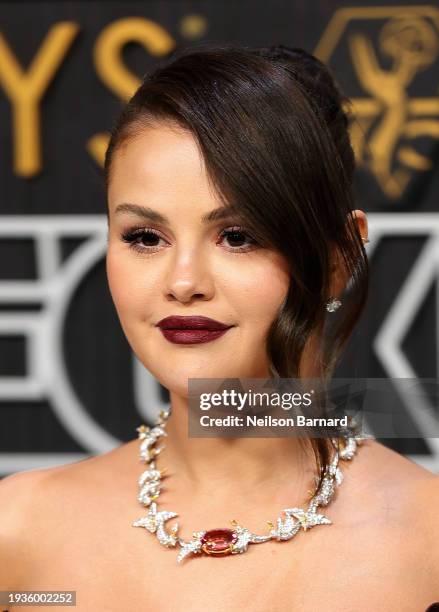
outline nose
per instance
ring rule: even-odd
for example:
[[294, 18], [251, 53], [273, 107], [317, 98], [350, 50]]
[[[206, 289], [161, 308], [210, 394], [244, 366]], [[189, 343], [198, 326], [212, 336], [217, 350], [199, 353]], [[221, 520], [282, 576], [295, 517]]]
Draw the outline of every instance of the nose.
[[191, 245], [185, 249], [176, 249], [170, 258], [167, 271], [164, 285], [165, 295], [168, 300], [175, 300], [184, 303], [190, 302], [194, 299], [203, 300], [208, 300], [212, 298], [214, 294], [214, 284], [212, 276], [209, 269], [209, 258]]

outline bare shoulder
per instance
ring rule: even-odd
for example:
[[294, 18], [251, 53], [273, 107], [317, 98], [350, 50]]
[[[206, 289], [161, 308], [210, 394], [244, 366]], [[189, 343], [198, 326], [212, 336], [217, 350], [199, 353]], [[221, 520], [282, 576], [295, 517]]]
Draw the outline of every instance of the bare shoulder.
[[418, 540], [418, 546], [422, 551], [425, 571], [430, 577], [432, 586], [436, 595], [439, 582], [439, 524], [438, 519], [439, 497], [439, 474], [428, 473], [423, 479], [413, 485], [411, 492], [412, 526], [414, 534], [414, 538]]
[[108, 489], [109, 481], [113, 484], [116, 491], [121, 491], [127, 482], [124, 476], [131, 460], [135, 469], [136, 465], [133, 461], [132, 443], [126, 443], [104, 454], [93, 456], [81, 461], [56, 467], [23, 471], [8, 476], [0, 480], [0, 590], [10, 589], [23, 583], [23, 578], [32, 562], [32, 554], [35, 550], [35, 559], [40, 558], [44, 551], [48, 551], [61, 534], [70, 520], [75, 521], [85, 518], [88, 510], [102, 501], [102, 491]]
[[404, 504], [408, 511], [421, 509], [421, 500], [428, 490], [432, 495], [437, 494], [439, 475], [423, 467], [411, 459], [375, 440], [363, 440], [358, 452], [358, 456], [355, 460], [358, 464], [358, 470], [356, 476], [383, 493], [383, 495], [391, 496], [394, 501], [399, 501]]
[[[345, 475], [347, 498], [350, 510], [358, 505], [359, 497], [368, 499], [367, 505], [362, 506], [366, 515], [372, 512], [378, 518], [385, 515], [390, 517], [390, 509], [392, 509], [391, 517], [406, 525], [412, 525], [421, 517], [426, 526], [430, 520], [432, 529], [439, 529], [435, 524], [434, 516], [437, 507], [439, 484], [439, 475], [430, 471], [417, 463], [412, 459], [396, 451], [373, 439], [362, 440], [353, 462], [342, 466], [342, 470]], [[414, 531], [410, 529], [409, 535]]]
[[439, 523], [438, 519], [439, 497], [439, 474], [434, 474], [429, 471], [427, 475], [413, 486], [412, 494], [413, 514], [413, 526], [424, 539], [424, 552], [431, 568], [434, 584], [439, 585]]
[[14, 587], [21, 578], [23, 567], [22, 560], [26, 551], [25, 529], [32, 524], [32, 513], [34, 508], [42, 504], [45, 494], [45, 484], [47, 480], [49, 470], [40, 469], [15, 473], [4, 478], [0, 482], [0, 591]]
[[26, 515], [29, 507], [34, 503], [38, 503], [38, 499], [42, 497], [42, 493], [44, 489], [44, 484], [51, 470], [42, 469], [19, 472], [15, 473], [0, 480], [0, 533], [3, 544], [7, 537], [11, 535], [20, 528], [21, 522]]
[[111, 477], [112, 482], [123, 481], [127, 469], [136, 469], [135, 450], [132, 441], [123, 444], [105, 453], [89, 457], [83, 460], [50, 468], [36, 469], [15, 473], [0, 480], [1, 517], [9, 524], [19, 523], [24, 517], [28, 516], [26, 509], [29, 504], [36, 510], [41, 507], [46, 511], [50, 509], [55, 496], [61, 496], [66, 500], [65, 495], [69, 494], [69, 501], [74, 501], [72, 496], [76, 491], [82, 495], [87, 489], [91, 490], [99, 482], [105, 483], [107, 479]]
[[358, 491], [367, 493], [376, 500], [376, 505], [383, 518], [383, 523], [388, 527], [394, 521], [402, 526], [402, 530], [405, 534], [404, 539], [409, 551], [417, 558], [431, 577], [432, 584], [439, 585], [439, 523], [437, 519], [439, 504], [439, 474], [434, 473], [418, 464], [413, 460], [391, 449], [375, 440], [366, 440], [361, 444], [358, 453], [358, 471], [353, 473], [351, 481], [355, 492], [357, 477], [365, 483], [363, 489], [358, 484]]

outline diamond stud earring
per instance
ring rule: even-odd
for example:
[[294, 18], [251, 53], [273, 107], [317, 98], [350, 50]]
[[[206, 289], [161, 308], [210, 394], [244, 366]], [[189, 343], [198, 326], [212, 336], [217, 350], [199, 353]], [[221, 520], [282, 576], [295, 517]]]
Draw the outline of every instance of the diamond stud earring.
[[339, 299], [335, 297], [331, 297], [326, 303], [325, 307], [328, 312], [333, 312], [337, 310], [342, 304], [342, 303]]
[[[329, 298], [329, 299], [326, 303], [325, 307], [328, 312], [335, 312], [342, 304], [342, 302], [336, 297], [334, 296]], [[362, 240], [364, 244], [369, 243], [369, 239], [362, 236]]]

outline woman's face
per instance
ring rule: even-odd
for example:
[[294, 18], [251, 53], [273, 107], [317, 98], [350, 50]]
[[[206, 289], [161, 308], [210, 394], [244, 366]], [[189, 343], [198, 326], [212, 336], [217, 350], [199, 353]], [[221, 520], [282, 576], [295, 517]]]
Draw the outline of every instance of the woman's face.
[[[108, 196], [109, 208], [109, 239], [106, 263], [109, 286], [124, 333], [136, 356], [160, 383], [172, 392], [187, 397], [187, 378], [253, 378], [269, 376], [266, 352], [266, 336], [288, 291], [289, 277], [287, 261], [279, 253], [257, 246], [236, 217], [206, 221], [201, 219], [222, 204], [209, 181], [202, 158], [192, 135], [168, 124], [162, 123], [141, 130], [138, 135], [117, 149], [113, 158]], [[221, 336], [199, 332], [208, 340], [200, 343], [192, 333], [163, 332], [156, 323], [168, 316], [205, 316], [230, 326]], [[150, 216], [151, 210], [164, 218]]]

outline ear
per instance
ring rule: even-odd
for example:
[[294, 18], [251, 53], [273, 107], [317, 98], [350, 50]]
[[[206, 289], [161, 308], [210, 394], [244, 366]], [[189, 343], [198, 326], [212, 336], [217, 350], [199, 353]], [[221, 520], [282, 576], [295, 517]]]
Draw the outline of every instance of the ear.
[[[338, 250], [334, 248], [333, 257], [331, 283], [331, 296], [339, 296], [344, 290], [349, 280], [350, 275], [346, 269], [344, 261]], [[366, 213], [359, 209], [355, 209], [349, 214], [346, 222], [355, 224], [357, 228], [354, 228], [360, 235], [364, 242], [368, 241], [368, 223]]]
[[357, 224], [357, 229], [359, 233], [364, 240], [368, 240], [368, 226], [367, 215], [363, 210], [359, 209], [352, 210], [352, 216], [348, 215], [347, 222], [351, 222]]

